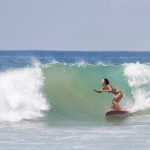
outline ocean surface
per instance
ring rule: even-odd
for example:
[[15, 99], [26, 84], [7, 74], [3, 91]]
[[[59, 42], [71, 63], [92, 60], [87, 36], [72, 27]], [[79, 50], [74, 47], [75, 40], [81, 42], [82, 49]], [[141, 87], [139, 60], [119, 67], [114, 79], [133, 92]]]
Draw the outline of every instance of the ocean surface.
[[[42, 150], [106, 150], [134, 150], [146, 150], [150, 149], [150, 62], [150, 52], [106, 51], [97, 52], [91, 51], [86, 52], [78, 51], [0, 51], [0, 149], [5, 150]], [[100, 81], [104, 78], [108, 78], [112, 86], [122, 90], [124, 94], [121, 104], [122, 109], [128, 110], [131, 115], [124, 117], [106, 118], [105, 113], [110, 110], [111, 103], [113, 95], [109, 93], [104, 93], [98, 94], [93, 91], [94, 88], [99, 89], [102, 87]]]

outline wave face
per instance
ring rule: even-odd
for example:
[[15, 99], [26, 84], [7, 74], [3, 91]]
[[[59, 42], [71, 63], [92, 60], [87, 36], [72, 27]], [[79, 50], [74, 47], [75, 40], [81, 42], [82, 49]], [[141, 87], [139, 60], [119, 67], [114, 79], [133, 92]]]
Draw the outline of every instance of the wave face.
[[98, 94], [93, 91], [94, 88], [99, 89], [101, 85], [100, 84], [101, 79], [108, 78], [113, 86], [122, 90], [124, 94], [123, 101], [122, 99], [121, 104], [122, 108], [126, 109], [132, 112], [144, 111], [150, 109], [150, 64], [133, 63], [129, 63], [120, 65], [110, 65], [100, 64], [90, 65], [83, 62], [77, 64], [71, 65], [63, 64], [55, 62], [45, 65], [40, 65], [36, 63], [31, 67], [27, 67], [23, 68], [13, 69], [1, 72], [0, 75], [0, 121], [5, 121], [14, 122], [26, 119], [34, 119], [45, 116], [47, 120], [51, 122], [64, 121], [74, 121], [103, 122], [105, 119], [105, 115], [106, 111], [110, 110], [111, 103], [113, 95], [109, 93], [104, 93]]
[[[89, 65], [85, 66], [84, 64], [80, 65], [74, 65], [72, 66], [59, 64], [57, 63], [55, 64], [51, 64], [44, 69], [45, 82], [44, 85], [44, 90], [50, 103], [53, 105], [54, 114], [62, 119], [79, 120], [77, 121], [86, 120], [99, 120], [104, 114], [106, 110], [109, 106], [111, 102], [110, 97], [111, 96], [106, 94], [99, 95], [93, 92], [93, 88], [97, 87], [98, 89], [100, 79], [106, 76], [106, 72], [111, 68], [110, 72], [112, 71], [114, 67], [96, 66]], [[121, 69], [116, 68], [116, 75], [121, 73]], [[115, 76], [111, 77], [111, 75], [109, 72], [108, 78], [114, 80]]]
[[122, 65], [87, 65], [82, 63], [79, 65], [65, 65], [57, 63], [53, 63], [48, 65], [43, 71], [45, 76], [44, 89], [50, 104], [53, 105], [53, 110], [52, 114], [63, 119], [69, 119], [81, 121], [81, 120], [90, 121], [97, 121], [101, 120], [101, 121], [105, 119], [104, 115], [110, 108], [113, 95], [109, 93], [104, 93], [98, 94], [93, 92], [93, 88], [100, 89], [100, 81], [104, 78], [108, 78], [113, 86], [120, 89], [124, 92], [124, 96], [121, 104], [122, 108], [126, 109], [132, 112], [135, 112], [149, 108], [150, 108], [150, 76], [149, 78], [150, 64], [130, 63]]

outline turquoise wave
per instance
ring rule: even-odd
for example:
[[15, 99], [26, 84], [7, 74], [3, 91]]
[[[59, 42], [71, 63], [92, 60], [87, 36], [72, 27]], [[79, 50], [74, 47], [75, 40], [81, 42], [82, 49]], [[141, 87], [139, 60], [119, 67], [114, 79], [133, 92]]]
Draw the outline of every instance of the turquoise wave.
[[26, 119], [34, 120], [39, 117], [51, 123], [57, 124], [62, 124], [66, 122], [80, 123], [87, 122], [92, 123], [105, 121], [105, 113], [110, 110], [110, 108], [113, 96], [111, 93], [102, 93], [98, 94], [93, 91], [94, 88], [99, 89], [101, 88], [101, 79], [108, 78], [113, 87], [123, 90], [124, 96], [121, 102], [121, 107], [128, 110], [134, 114], [138, 114], [143, 119], [148, 117], [150, 110], [150, 64], [133, 63], [129, 63], [120, 65], [107, 65], [100, 63], [94, 65], [81, 62], [77, 64], [72, 64], [72, 65], [55, 62], [49, 63], [51, 64], [42, 65], [37, 62], [35, 62], [32, 67], [29, 67], [17, 69], [11, 69], [0, 74], [0, 84], [1, 90], [0, 103], [1, 101], [0, 110], [1, 108], [0, 117], [0, 121], [20, 121]]
[[[124, 73], [124, 65], [108, 65], [110, 66], [102, 65], [86, 65], [84, 64], [80, 66], [78, 65], [67, 65], [56, 63], [54, 64], [50, 64], [43, 69], [45, 80], [43, 89], [49, 102], [52, 106], [52, 110], [49, 113], [49, 117], [57, 118], [62, 119], [82, 121], [95, 121], [104, 120], [106, 111], [110, 110], [111, 103], [113, 95], [109, 93], [103, 93], [99, 94], [94, 92], [93, 89], [95, 88], [99, 89], [101, 85], [100, 84], [101, 79], [108, 78], [113, 86], [118, 88], [124, 91], [127, 95], [131, 95], [130, 91], [130, 87], [129, 87], [126, 79]], [[123, 108], [125, 104], [123, 102], [122, 106]]]

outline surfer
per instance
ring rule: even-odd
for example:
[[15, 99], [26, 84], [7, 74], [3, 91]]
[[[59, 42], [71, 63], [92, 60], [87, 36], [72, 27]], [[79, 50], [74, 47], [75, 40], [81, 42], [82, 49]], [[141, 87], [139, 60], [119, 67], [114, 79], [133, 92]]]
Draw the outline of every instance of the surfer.
[[95, 92], [100, 93], [105, 92], [109, 92], [115, 95], [112, 101], [112, 105], [111, 108], [115, 110], [121, 110], [121, 106], [120, 108], [119, 103], [123, 96], [123, 94], [121, 90], [114, 88], [109, 84], [109, 80], [105, 78], [101, 80], [102, 88], [103, 89], [98, 90], [94, 89]]

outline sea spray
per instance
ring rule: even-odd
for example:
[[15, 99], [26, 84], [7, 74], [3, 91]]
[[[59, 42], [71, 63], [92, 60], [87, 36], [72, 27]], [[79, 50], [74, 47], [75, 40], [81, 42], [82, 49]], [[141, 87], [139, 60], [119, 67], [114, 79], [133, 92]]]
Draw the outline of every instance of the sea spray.
[[129, 63], [125, 65], [124, 74], [126, 76], [128, 83], [128, 84], [131, 89], [133, 103], [132, 102], [132, 107], [130, 108], [132, 112], [135, 112], [140, 110], [144, 110], [150, 108], [150, 92], [149, 94], [150, 88], [150, 65], [148, 64], [143, 64], [136, 62], [138, 63]]
[[19, 121], [25, 119], [32, 119], [43, 116], [42, 112], [41, 111], [49, 109], [49, 105], [46, 100], [42, 92], [42, 88], [44, 80], [42, 71], [40, 67], [36, 64], [35, 66], [26, 68], [13, 69], [3, 72], [0, 73], [0, 121], [5, 121], [14, 122]]

